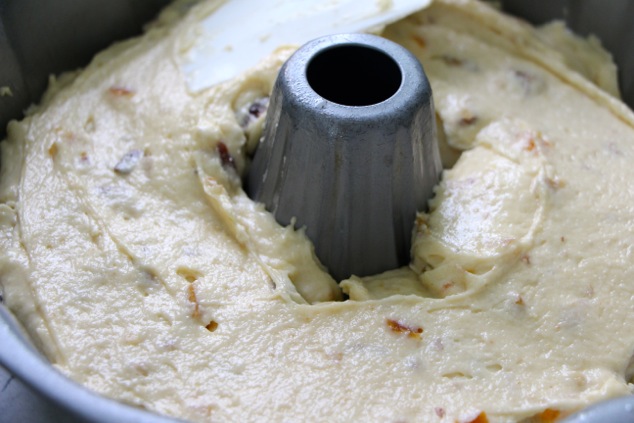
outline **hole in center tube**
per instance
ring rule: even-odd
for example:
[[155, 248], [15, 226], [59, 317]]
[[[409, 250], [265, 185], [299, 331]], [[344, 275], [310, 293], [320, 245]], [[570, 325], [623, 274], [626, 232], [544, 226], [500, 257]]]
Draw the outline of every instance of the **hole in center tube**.
[[335, 46], [317, 54], [308, 64], [306, 72], [308, 83], [315, 92], [327, 100], [344, 106], [366, 106], [376, 104], [387, 100], [397, 92], [402, 82], [402, 76], [399, 65], [387, 54], [373, 48], [356, 45], [342, 45]]

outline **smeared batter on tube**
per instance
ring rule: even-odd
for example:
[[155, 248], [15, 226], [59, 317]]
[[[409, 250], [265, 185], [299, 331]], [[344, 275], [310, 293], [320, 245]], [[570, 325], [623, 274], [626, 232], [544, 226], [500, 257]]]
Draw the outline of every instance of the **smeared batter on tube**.
[[120, 400], [193, 421], [309, 420], [314, 421], [550, 421], [598, 400], [631, 392], [627, 367], [634, 347], [634, 336], [627, 323], [634, 317], [633, 192], [634, 117], [611, 93], [614, 69], [601, 51], [588, 47], [578, 62], [557, 53], [558, 41], [478, 3], [446, 0], [387, 28], [383, 34], [407, 47], [421, 59], [433, 86], [446, 171], [429, 211], [417, 219], [411, 266], [364, 279], [354, 277], [340, 284], [351, 300], [340, 302], [341, 290], [316, 260], [303, 232], [281, 227], [241, 190], [240, 177], [248, 167], [247, 153], [256, 146], [275, 74], [292, 49], [281, 49], [245, 75], [198, 94], [188, 93], [177, 63], [202, 8], [195, 8], [180, 23], [158, 25], [142, 38], [117, 45], [97, 57], [85, 72], [55, 82], [45, 100], [23, 122], [11, 124], [2, 152], [0, 266], [5, 299], [58, 369], [91, 389]]

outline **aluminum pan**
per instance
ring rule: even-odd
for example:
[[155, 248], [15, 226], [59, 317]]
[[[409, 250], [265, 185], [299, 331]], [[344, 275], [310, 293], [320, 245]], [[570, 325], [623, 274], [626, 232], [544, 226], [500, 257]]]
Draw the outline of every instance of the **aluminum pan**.
[[[139, 32], [141, 26], [168, 0], [114, 0], [107, 2], [96, 0], [71, 0], [41, 3], [36, 0], [7, 0], [0, 3], [0, 85], [12, 86], [13, 96], [0, 98], [0, 139], [4, 136], [6, 125], [10, 119], [20, 118], [22, 110], [39, 99], [45, 88], [48, 75], [84, 65], [94, 53], [115, 40], [128, 37]], [[99, 423], [131, 422], [148, 423], [173, 423], [178, 421], [137, 409], [97, 395], [71, 381], [53, 368], [29, 342], [8, 310], [0, 303], [0, 363], [37, 392], [68, 411], [79, 421]], [[542, 23], [555, 18], [564, 18], [571, 28], [581, 34], [596, 34], [612, 53], [619, 67], [619, 80], [624, 100], [634, 108], [634, 52], [629, 41], [634, 39], [634, 2], [629, 0], [549, 0], [538, 2], [529, 2], [525, 0], [501, 0], [502, 6], [507, 11], [535, 23]], [[634, 397], [629, 396], [597, 404], [567, 419], [566, 423], [634, 422]]]

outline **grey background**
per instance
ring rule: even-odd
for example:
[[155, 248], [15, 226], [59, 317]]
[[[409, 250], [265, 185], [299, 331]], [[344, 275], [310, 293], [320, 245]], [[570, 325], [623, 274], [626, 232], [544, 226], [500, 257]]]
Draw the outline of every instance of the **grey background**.
[[0, 422], [5, 423], [21, 422], [28, 423], [74, 423], [78, 421], [45, 399], [35, 394], [17, 379], [11, 375], [4, 368], [0, 367]]

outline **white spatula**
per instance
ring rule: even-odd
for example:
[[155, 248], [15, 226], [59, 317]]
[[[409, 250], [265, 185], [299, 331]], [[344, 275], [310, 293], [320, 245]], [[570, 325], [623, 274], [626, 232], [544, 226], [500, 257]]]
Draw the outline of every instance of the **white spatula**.
[[196, 36], [191, 45], [181, 56], [181, 68], [186, 78], [189, 89], [194, 93], [231, 78], [251, 67], [278, 47], [284, 45], [300, 45], [314, 38], [335, 33], [366, 32], [393, 22], [429, 5], [432, 0], [227, 0], [217, 9], [201, 21], [195, 30]]

